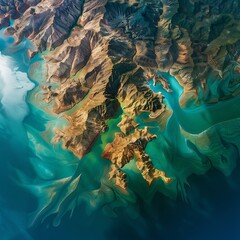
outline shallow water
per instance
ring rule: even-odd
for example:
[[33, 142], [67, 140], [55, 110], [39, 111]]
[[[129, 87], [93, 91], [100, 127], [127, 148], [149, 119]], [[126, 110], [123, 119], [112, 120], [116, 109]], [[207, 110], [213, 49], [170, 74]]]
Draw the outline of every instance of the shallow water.
[[[147, 124], [151, 132], [158, 135], [158, 139], [148, 144], [147, 151], [156, 167], [163, 170], [175, 180], [170, 185], [164, 185], [161, 181], [157, 181], [149, 188], [140, 175], [133, 161], [123, 169], [129, 174], [129, 194], [124, 193], [107, 182], [109, 162], [101, 158], [101, 153], [105, 145], [113, 140], [115, 132], [119, 131], [117, 124], [121, 118], [121, 110], [113, 119], [108, 121], [109, 129], [98, 139], [91, 152], [80, 160], [70, 152], [62, 148], [60, 144], [52, 144], [53, 130], [68, 124], [61, 115], [57, 116], [47, 111], [47, 106], [41, 100], [42, 96], [38, 87], [39, 82], [44, 81], [44, 62], [39, 55], [30, 62], [26, 51], [31, 45], [26, 40], [17, 46], [12, 46], [12, 39], [1, 34], [0, 43], [1, 54], [0, 59], [0, 168], [1, 187], [0, 202], [0, 240], [24, 239], [159, 239], [161, 235], [169, 239], [225, 239], [230, 236], [234, 239], [239, 239], [240, 209], [238, 205], [240, 199], [239, 157], [240, 136], [239, 119], [239, 97], [212, 105], [200, 104], [200, 106], [182, 109], [178, 103], [183, 90], [172, 77], [166, 75], [173, 88], [173, 93], [167, 93], [158, 85], [154, 87], [150, 80], [150, 87], [156, 92], [161, 91], [166, 97], [165, 102], [169, 109], [174, 110], [163, 130], [157, 123], [146, 123], [147, 114], [142, 114], [137, 120], [142, 128]], [[76, 208], [70, 220], [64, 212]], [[218, 95], [218, 84], [211, 85], [211, 91]], [[36, 220], [35, 224], [29, 229], [32, 220]], [[215, 168], [208, 172], [212, 164]], [[60, 224], [57, 228], [51, 224]], [[32, 65], [40, 60], [39, 65]]]

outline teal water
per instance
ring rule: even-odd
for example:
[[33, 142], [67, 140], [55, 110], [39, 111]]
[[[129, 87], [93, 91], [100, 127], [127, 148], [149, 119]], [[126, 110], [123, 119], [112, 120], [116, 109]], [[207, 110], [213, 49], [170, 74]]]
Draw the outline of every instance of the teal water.
[[[25, 52], [25, 46], [26, 42], [21, 43], [18, 47], [12, 47], [12, 38], [1, 38], [0, 45], [1, 54], [0, 55], [0, 110], [0, 164], [1, 172], [0, 187], [1, 191], [0, 200], [0, 233], [1, 239], [14, 239], [15, 236], [19, 236], [20, 239], [30, 239], [27, 229], [28, 219], [24, 211], [31, 211], [31, 206], [29, 209], [28, 202], [24, 199], [29, 199], [32, 207], [35, 204], [34, 197], [27, 193], [17, 182], [17, 171], [24, 169], [30, 172], [31, 167], [27, 161], [28, 157], [28, 143], [27, 134], [23, 124], [23, 120], [29, 114], [29, 108], [26, 102], [26, 98], [27, 92], [31, 90], [35, 85], [29, 80], [25, 71], [25, 67], [23, 63], [28, 59], [23, 57]], [[22, 64], [18, 64], [19, 59]], [[10, 52], [11, 57], [7, 56]]]
[[[173, 89], [173, 93], [167, 93], [160, 85], [154, 86], [150, 80], [149, 85], [155, 92], [161, 91], [165, 97], [165, 103], [172, 112], [164, 129], [158, 123], [145, 122], [148, 114], [144, 114], [137, 118], [141, 128], [148, 124], [150, 132], [158, 135], [158, 139], [148, 144], [147, 151], [156, 167], [163, 170], [175, 180], [171, 184], [165, 185], [159, 179], [149, 188], [142, 178], [133, 161], [123, 169], [129, 176], [129, 193], [123, 192], [107, 181], [109, 162], [100, 157], [105, 145], [113, 140], [115, 132], [119, 131], [117, 124], [121, 119], [121, 111], [112, 119], [108, 121], [109, 129], [98, 139], [91, 152], [80, 160], [70, 152], [62, 148], [60, 144], [51, 144], [54, 127], [60, 128], [68, 124], [63, 117], [52, 114], [42, 100], [41, 92], [38, 86], [44, 79], [45, 68], [43, 60], [40, 55], [29, 61], [26, 50], [32, 45], [26, 40], [16, 47], [12, 45], [13, 39], [3, 36], [1, 31], [0, 42], [0, 109], [0, 162], [1, 166], [0, 225], [0, 240], [24, 239], [158, 239], [161, 234], [169, 239], [199, 239], [210, 239], [211, 233], [220, 238], [229, 235], [227, 229], [230, 228], [235, 234], [231, 239], [239, 233], [236, 227], [240, 224], [238, 203], [240, 199], [238, 168], [240, 142], [239, 97], [210, 105], [203, 102], [198, 106], [192, 105], [184, 109], [180, 107], [179, 100], [183, 91], [175, 79], [165, 74]], [[228, 219], [229, 225], [223, 233], [217, 227], [222, 224], [218, 216]], [[220, 82], [216, 82], [209, 91], [217, 95]], [[187, 238], [184, 232], [188, 232]]]
[[[177, 120], [182, 129], [192, 134], [198, 134], [202, 132], [216, 124], [221, 122], [226, 121], [240, 117], [239, 107], [240, 101], [240, 96], [214, 104], [207, 104], [203, 102], [201, 105], [192, 107], [182, 108], [180, 107], [179, 100], [183, 92], [182, 88], [172, 76], [165, 74], [165, 76], [168, 80], [171, 85], [173, 92], [168, 92], [163, 89], [161, 85], [153, 86], [153, 81], [149, 81], [149, 85], [152, 90], [156, 92], [162, 92], [166, 99], [166, 104], [172, 109]], [[221, 82], [216, 81], [215, 85], [211, 87], [211, 92], [214, 92], [217, 96], [218, 87]]]

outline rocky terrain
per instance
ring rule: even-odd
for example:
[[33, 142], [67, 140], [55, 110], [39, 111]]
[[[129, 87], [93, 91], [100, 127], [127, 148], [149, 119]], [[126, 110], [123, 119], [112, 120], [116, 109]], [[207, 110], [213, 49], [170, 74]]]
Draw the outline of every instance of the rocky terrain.
[[127, 184], [126, 175], [120, 170], [136, 156], [136, 165], [143, 177], [150, 186], [155, 179], [161, 178], [165, 183], [169, 183], [172, 179], [171, 178], [167, 178], [165, 173], [156, 169], [155, 169], [149, 156], [144, 151], [147, 145], [147, 143], [151, 141], [157, 137], [157, 136], [149, 133], [147, 128], [143, 129], [137, 129], [131, 134], [126, 136], [126, 135], [117, 132], [113, 142], [106, 145], [102, 155], [106, 159], [111, 160], [112, 164], [110, 175], [110, 179], [115, 178], [116, 180], [116, 185], [124, 189], [125, 189]]
[[[144, 151], [146, 144], [156, 136], [151, 136], [146, 129], [141, 129], [134, 121], [135, 117], [144, 112], [148, 113], [150, 118], [156, 119], [165, 114], [166, 107], [163, 102], [163, 97], [161, 93], [155, 93], [148, 87], [148, 80], [153, 79], [156, 84], [161, 84], [167, 91], [172, 92], [170, 85], [161, 73], [168, 73], [175, 78], [184, 89], [184, 94], [181, 100], [182, 107], [189, 101], [190, 97], [209, 103], [220, 101], [227, 97], [220, 88], [218, 97], [208, 89], [207, 78], [226, 80], [232, 73], [234, 77], [227, 85], [229, 98], [238, 94], [239, 90], [236, 80], [239, 75], [240, 51], [240, 24], [239, 1], [189, 0], [155, 0], [147, 1], [135, 0], [129, 1], [121, 0], [33, 0], [14, 0], [8, 1], [0, 0], [0, 28], [10, 26], [10, 20], [15, 19], [13, 25], [6, 29], [5, 33], [14, 36], [16, 45], [27, 37], [36, 49], [29, 51], [29, 57], [34, 57], [37, 53], [41, 53], [45, 59], [47, 66], [46, 84], [42, 87], [45, 91], [45, 101], [53, 106], [52, 112], [59, 114], [78, 106], [74, 112], [66, 117], [70, 125], [63, 129], [55, 129], [54, 142], [62, 141], [64, 146], [80, 158], [88, 153], [100, 135], [108, 128], [107, 121], [115, 116], [120, 108], [124, 114], [119, 127], [123, 133], [117, 134], [113, 143], [107, 145], [103, 152], [103, 157], [111, 161], [113, 165], [110, 177], [115, 179], [118, 186], [126, 188], [126, 177], [121, 168], [135, 157], [137, 166], [147, 183], [151, 184], [154, 179], [160, 178], [166, 183], [170, 181], [164, 173], [154, 167], [148, 155]], [[201, 98], [197, 95], [202, 91]]]
[[0, 3], [0, 28], [7, 27], [10, 25], [10, 21], [19, 18], [29, 7], [33, 6], [35, 6], [41, 1], [39, 0], [19, 0], [21, 1], [15, 0], [1, 0]]

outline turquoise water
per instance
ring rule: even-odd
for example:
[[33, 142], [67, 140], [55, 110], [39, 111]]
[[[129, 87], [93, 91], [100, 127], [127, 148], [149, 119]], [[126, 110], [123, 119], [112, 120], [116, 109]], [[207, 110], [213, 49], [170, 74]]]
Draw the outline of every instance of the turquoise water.
[[[161, 91], [165, 97], [165, 103], [172, 112], [164, 129], [156, 122], [146, 122], [148, 114], [142, 114], [137, 120], [142, 128], [148, 124], [150, 132], [158, 135], [157, 139], [149, 144], [146, 150], [156, 167], [165, 171], [174, 180], [169, 186], [158, 180], [149, 188], [142, 178], [133, 161], [123, 169], [129, 176], [129, 193], [122, 192], [107, 180], [109, 162], [100, 157], [105, 145], [113, 140], [115, 132], [119, 131], [117, 124], [121, 119], [121, 111], [112, 119], [108, 121], [109, 129], [99, 137], [91, 152], [80, 160], [70, 152], [62, 148], [61, 144], [51, 144], [54, 127], [60, 128], [68, 124], [64, 118], [50, 113], [49, 108], [42, 100], [41, 90], [37, 87], [44, 79], [45, 63], [40, 55], [29, 61], [26, 50], [32, 45], [26, 40], [16, 47], [12, 45], [13, 39], [3, 36], [1, 31], [0, 42], [0, 97], [1, 101], [0, 124], [0, 162], [1, 166], [0, 225], [0, 239], [6, 240], [17, 239], [145, 239], [159, 239], [160, 234], [174, 240], [173, 228], [180, 239], [206, 239], [207, 233], [216, 228], [215, 236], [228, 236], [227, 231], [223, 233], [217, 228], [221, 223], [218, 215], [228, 220], [229, 226], [237, 235], [237, 227], [240, 222], [238, 203], [240, 199], [238, 168], [240, 138], [239, 97], [210, 105], [202, 102], [197, 106], [191, 105], [184, 109], [180, 107], [179, 100], [183, 91], [175, 79], [166, 74], [174, 92], [168, 94], [160, 85], [154, 86], [152, 81], [148, 85], [156, 92]], [[217, 89], [221, 81], [211, 85], [210, 93], [219, 94]], [[198, 228], [198, 224], [205, 228], [206, 235]], [[187, 238], [183, 232], [190, 232]], [[196, 226], [192, 221], [200, 221]], [[234, 219], [227, 215], [229, 211]], [[51, 223], [58, 227], [54, 228]]]
[[[182, 88], [172, 76], [166, 74], [165, 76], [168, 80], [171, 85], [173, 92], [168, 92], [163, 89], [161, 85], [153, 86], [153, 81], [150, 81], [150, 87], [153, 91], [158, 92], [162, 92], [166, 99], [166, 104], [172, 109], [177, 120], [182, 129], [192, 134], [196, 134], [200, 133], [218, 123], [240, 117], [239, 105], [240, 103], [240, 96], [214, 104], [210, 104], [202, 103], [201, 105], [192, 107], [182, 108], [180, 107], [179, 100], [183, 92]], [[217, 81], [214, 87], [211, 86], [211, 91], [217, 94], [218, 85], [221, 83]]]
[[[17, 180], [17, 173], [23, 169], [27, 171], [31, 172], [31, 167], [27, 161], [28, 157], [28, 143], [27, 134], [23, 124], [23, 120], [29, 114], [29, 108], [26, 102], [25, 103], [27, 92], [30, 91], [35, 85], [29, 80], [25, 71], [25, 61], [29, 60], [24, 57], [26, 52], [25, 47], [26, 42], [21, 43], [18, 47], [12, 47], [12, 38], [1, 38], [0, 45], [1, 54], [0, 57], [0, 97], [1, 101], [0, 108], [0, 151], [1, 179], [0, 187], [1, 191], [0, 200], [0, 232], [1, 239], [13, 239], [17, 234], [20, 239], [31, 239], [27, 231], [28, 218], [25, 212], [34, 210], [30, 207], [35, 205], [35, 199], [21, 187]], [[31, 206], [28, 205], [29, 202], [24, 199], [29, 199]], [[10, 57], [5, 55], [9, 54], [13, 55]]]

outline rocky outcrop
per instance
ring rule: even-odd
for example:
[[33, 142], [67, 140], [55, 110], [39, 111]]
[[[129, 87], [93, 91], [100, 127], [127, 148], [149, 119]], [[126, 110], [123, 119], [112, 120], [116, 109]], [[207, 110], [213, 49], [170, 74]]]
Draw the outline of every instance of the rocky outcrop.
[[112, 118], [115, 114], [119, 106], [117, 101], [101, 97], [101, 91], [100, 93], [95, 93], [100, 95], [100, 96], [94, 95], [100, 100], [94, 100], [94, 97], [90, 102], [88, 98], [83, 104], [82, 107], [70, 116], [66, 117], [70, 124], [70, 126], [62, 130], [56, 129], [56, 135], [54, 141], [58, 142], [58, 141], [62, 140], [64, 144], [64, 147], [72, 151], [76, 155], [81, 158], [87, 153], [91, 150], [91, 148], [101, 133], [107, 129], [106, 120]]
[[107, 144], [103, 152], [102, 157], [111, 161], [113, 165], [109, 177], [111, 179], [115, 179], [117, 185], [120, 187], [125, 189], [127, 185], [126, 178], [126, 174], [122, 173], [121, 169], [132, 160], [136, 157], [136, 166], [140, 171], [143, 177], [150, 186], [155, 179], [161, 178], [165, 183], [169, 183], [171, 180], [171, 178], [167, 178], [165, 173], [156, 169], [155, 169], [149, 156], [144, 151], [148, 143], [156, 138], [156, 136], [149, 133], [147, 128], [143, 129], [135, 129], [134, 133], [126, 136], [120, 133], [116, 133], [115, 140], [111, 143]]
[[118, 125], [118, 126], [122, 132], [126, 135], [127, 135], [134, 129], [140, 125], [136, 123], [133, 118], [125, 114], [123, 116], [122, 114], [122, 118], [121, 122]]
[[10, 25], [10, 21], [19, 18], [29, 7], [37, 5], [41, 0], [1, 0], [0, 3], [0, 29], [6, 27], [7, 27]]
[[116, 186], [117, 186], [122, 189], [125, 190], [126, 190], [127, 186], [127, 175], [116, 166], [117, 165], [112, 164], [111, 167], [111, 171], [109, 173], [109, 180], [111, 180], [115, 181]]
[[28, 38], [32, 42], [36, 49], [35, 49], [33, 54], [37, 52], [47, 50], [45, 49], [51, 50], [62, 44], [65, 39], [69, 36], [72, 29], [77, 22], [82, 9], [83, 1], [73, 0], [50, 0], [48, 1], [42, 0], [35, 6], [26, 10], [20, 18], [15, 21], [14, 26], [8, 29], [7, 32], [15, 37], [16, 44], [22, 41], [23, 38]]

